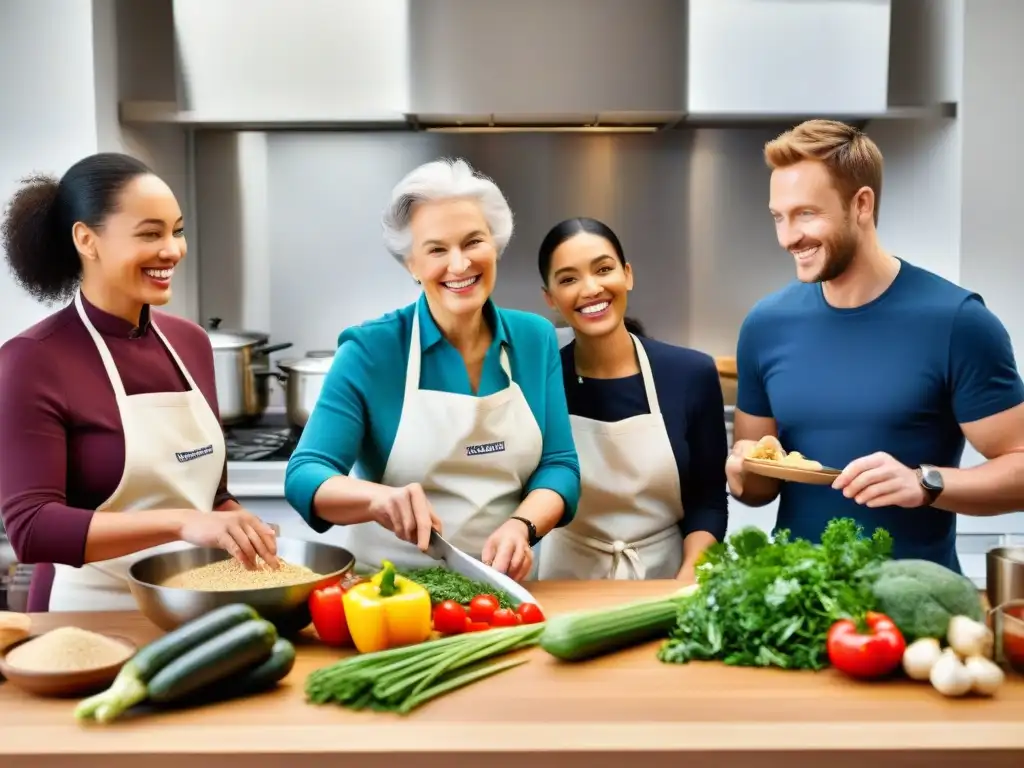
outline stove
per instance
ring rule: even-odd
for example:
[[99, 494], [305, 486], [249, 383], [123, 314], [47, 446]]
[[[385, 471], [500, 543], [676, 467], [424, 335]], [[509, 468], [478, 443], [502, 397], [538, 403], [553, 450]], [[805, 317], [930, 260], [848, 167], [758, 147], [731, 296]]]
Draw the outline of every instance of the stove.
[[224, 433], [228, 462], [274, 462], [287, 461], [295, 449], [301, 431], [289, 425], [284, 414], [271, 413], [265, 415], [259, 422], [251, 426], [225, 428]]

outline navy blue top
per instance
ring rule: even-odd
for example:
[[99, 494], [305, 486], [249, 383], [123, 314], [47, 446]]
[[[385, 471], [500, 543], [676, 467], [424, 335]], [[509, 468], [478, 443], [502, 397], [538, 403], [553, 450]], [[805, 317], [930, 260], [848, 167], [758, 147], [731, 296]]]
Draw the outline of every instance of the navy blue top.
[[297, 446], [288, 463], [285, 476], [285, 497], [315, 531], [323, 533], [332, 525], [317, 515], [312, 504], [319, 486], [334, 475], [349, 474], [377, 483], [382, 479], [396, 437], [404, 405], [406, 371], [411, 344], [413, 315], [418, 313], [421, 350], [421, 388], [482, 398], [509, 387], [509, 377], [501, 366], [500, 351], [507, 350], [513, 380], [519, 385], [544, 438], [541, 459], [530, 477], [524, 479], [523, 498], [537, 488], [551, 489], [564, 500], [564, 511], [558, 525], [567, 525], [573, 518], [579, 498], [579, 467], [560, 380], [557, 335], [551, 322], [532, 313], [500, 308], [488, 299], [483, 312], [494, 338], [487, 352], [478, 391], [473, 393], [462, 356], [441, 334], [422, 295], [415, 303], [341, 332], [336, 356]]
[[[710, 356], [694, 350], [675, 346], [638, 336], [649, 359], [660, 406], [678, 469], [685, 515], [679, 525], [684, 536], [696, 531], [707, 531], [720, 542], [726, 534], [728, 519], [725, 466], [728, 451], [722, 391], [716, 365]], [[574, 341], [562, 348], [562, 369], [569, 414], [604, 422], [615, 422], [650, 412], [642, 374], [614, 379], [584, 379], [581, 385], [575, 372]]]
[[[959, 467], [965, 441], [960, 425], [991, 416], [1024, 402], [1024, 391], [1007, 331], [978, 296], [934, 274], [903, 261], [895, 281], [880, 297], [861, 307], [837, 310], [825, 301], [821, 285], [794, 283], [758, 302], [741, 327], [738, 344], [738, 409], [751, 415], [775, 419], [781, 444], [825, 465], [841, 469], [852, 460], [882, 450], [908, 466]], [[923, 558], [960, 571], [955, 548], [956, 514], [936, 509], [866, 508], [827, 486], [782, 483], [777, 526], [790, 529], [793, 535], [817, 541], [828, 521], [836, 517], [854, 517], [869, 534], [878, 526], [893, 534], [895, 558]]]

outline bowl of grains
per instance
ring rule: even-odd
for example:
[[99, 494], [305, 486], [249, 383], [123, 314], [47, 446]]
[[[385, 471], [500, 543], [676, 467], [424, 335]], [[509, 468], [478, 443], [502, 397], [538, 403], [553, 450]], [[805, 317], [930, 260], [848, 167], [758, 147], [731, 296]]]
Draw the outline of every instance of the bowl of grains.
[[66, 626], [19, 640], [0, 652], [0, 671], [10, 683], [32, 694], [55, 697], [77, 697], [103, 689], [110, 685], [122, 667], [135, 653], [137, 646], [129, 639], [121, 636], [94, 632], [71, 626]]
[[138, 560], [129, 567], [129, 587], [140, 611], [151, 621], [166, 632], [226, 604], [241, 603], [251, 606], [264, 618], [274, 624], [281, 635], [294, 635], [311, 623], [308, 596], [317, 588], [340, 582], [354, 566], [355, 558], [347, 549], [327, 544], [299, 539], [277, 538], [277, 554], [282, 566], [275, 571], [259, 560], [257, 570], [249, 570], [223, 550], [212, 548], [192, 548], [156, 554]]

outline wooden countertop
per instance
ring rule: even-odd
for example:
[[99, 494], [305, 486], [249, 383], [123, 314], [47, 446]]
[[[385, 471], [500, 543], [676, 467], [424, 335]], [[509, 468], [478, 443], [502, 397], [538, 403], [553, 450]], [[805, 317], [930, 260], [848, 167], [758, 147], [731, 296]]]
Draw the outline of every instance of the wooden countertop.
[[[32, 698], [7, 683], [0, 684], [0, 763], [6, 768], [29, 766], [177, 767], [286, 765], [290, 768], [345, 765], [338, 757], [352, 757], [359, 768], [395, 767], [398, 760], [414, 759], [416, 768], [521, 765], [537, 755], [556, 755], [561, 768], [591, 767], [640, 758], [646, 766], [680, 766], [683, 759], [713, 766], [844, 766], [961, 765], [983, 759], [985, 766], [1024, 765], [1024, 678], [1010, 678], [994, 699], [946, 700], [924, 683], [857, 684], [831, 671], [818, 673], [728, 668], [719, 664], [667, 665], [656, 661], [657, 642], [583, 664], [563, 664], [534, 649], [529, 663], [431, 702], [407, 718], [308, 705], [303, 698], [305, 675], [336, 660], [340, 653], [310, 641], [302, 644], [295, 668], [279, 690], [251, 699], [126, 720], [110, 726], [80, 726], [72, 719], [73, 702]], [[601, 582], [535, 582], [529, 586], [549, 614], [669, 593], [675, 582]], [[122, 633], [145, 643], [159, 632], [138, 613], [33, 615], [35, 631], [67, 624]]]

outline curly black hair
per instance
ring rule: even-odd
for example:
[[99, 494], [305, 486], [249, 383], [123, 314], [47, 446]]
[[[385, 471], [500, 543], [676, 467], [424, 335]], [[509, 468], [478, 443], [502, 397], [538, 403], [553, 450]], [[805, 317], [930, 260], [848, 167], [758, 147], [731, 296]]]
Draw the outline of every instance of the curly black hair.
[[72, 238], [72, 227], [79, 221], [94, 229], [100, 229], [107, 217], [117, 209], [119, 194], [128, 183], [139, 176], [153, 173], [142, 161], [120, 153], [99, 153], [87, 157], [72, 166], [59, 181], [52, 176], [35, 174], [25, 178], [6, 206], [0, 225], [0, 243], [15, 281], [37, 300], [49, 304], [67, 301], [75, 294], [82, 276], [81, 260]]

